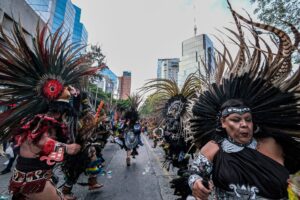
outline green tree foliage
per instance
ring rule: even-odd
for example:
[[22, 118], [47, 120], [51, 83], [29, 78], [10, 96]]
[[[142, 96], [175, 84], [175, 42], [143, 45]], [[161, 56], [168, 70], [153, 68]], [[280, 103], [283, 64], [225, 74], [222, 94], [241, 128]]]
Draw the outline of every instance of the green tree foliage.
[[127, 109], [130, 107], [130, 103], [128, 99], [124, 100], [122, 99], [118, 99], [120, 100], [115, 100], [113, 103], [116, 105], [116, 109], [121, 112], [125, 111]]
[[286, 31], [290, 31], [289, 27], [287, 26], [285, 22], [288, 22], [294, 24], [299, 30], [300, 28], [300, 1], [298, 0], [250, 0], [251, 3], [255, 3], [255, 5], [257, 5], [256, 9], [254, 10], [254, 14], [257, 14], [258, 18], [265, 23], [278, 26], [282, 28], [282, 29]]
[[[262, 21], [267, 24], [274, 25], [280, 28], [286, 32], [291, 33], [291, 29], [289, 27], [286, 22], [293, 24], [299, 31], [300, 27], [300, 1], [298, 0], [250, 0], [250, 2], [258, 6], [254, 9], [254, 14], [257, 14], [258, 18]], [[299, 54], [294, 54], [293, 59], [295, 64], [300, 63], [300, 58]], [[273, 38], [276, 40], [276, 37]]]
[[141, 107], [139, 113], [144, 117], [153, 115], [158, 109], [161, 104], [160, 103], [162, 99], [162, 97], [161, 96], [154, 93], [147, 98], [144, 103]]
[[[105, 64], [105, 56], [102, 52], [102, 50], [100, 46], [96, 45], [91, 45], [91, 47], [90, 51], [87, 52], [87, 55], [90, 61], [90, 65], [96, 64], [96, 66], [106, 65]], [[91, 76], [90, 81], [92, 82], [103, 79], [102, 78], [102, 76], [98, 73], [97, 73], [93, 76]]]
[[97, 90], [97, 85], [90, 82], [89, 85], [89, 89], [91, 100], [91, 102], [94, 106], [95, 102], [95, 98], [97, 95], [96, 106], [101, 102], [99, 101], [103, 100], [105, 102], [109, 102], [110, 100], [110, 93], [107, 93], [103, 92], [101, 88], [98, 88]]
[[[91, 104], [97, 108], [97, 107], [100, 103], [100, 101], [104, 101], [107, 106], [109, 106], [109, 108], [114, 108], [121, 112], [122, 112], [129, 108], [130, 107], [130, 103], [128, 99], [127, 100], [119, 99], [114, 99], [111, 95], [111, 93], [107, 93], [105, 92], [100, 88], [97, 89], [97, 85], [92, 83], [89, 83], [89, 88], [90, 98]], [[95, 103], [95, 98], [97, 97], [96, 102], [96, 106]], [[112, 103], [112, 104], [110, 107], [109, 104]], [[97, 96], [96, 94], [97, 92]]]

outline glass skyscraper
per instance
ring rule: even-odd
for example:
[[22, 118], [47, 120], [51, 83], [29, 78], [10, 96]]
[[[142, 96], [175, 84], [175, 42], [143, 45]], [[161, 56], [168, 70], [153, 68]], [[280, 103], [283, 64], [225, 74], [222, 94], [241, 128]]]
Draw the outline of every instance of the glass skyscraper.
[[[108, 67], [106, 68], [105, 68], [98, 72], [100, 75], [104, 76], [103, 78], [106, 83], [103, 89], [103, 91], [108, 92], [113, 92], [114, 94], [117, 93], [118, 87], [118, 78], [115, 73], [113, 73]], [[111, 84], [108, 84], [109, 83]]]
[[158, 59], [157, 66], [157, 78], [162, 78], [175, 80], [176, 82], [177, 83], [178, 83], [178, 79], [179, 65], [179, 58], [172, 58], [168, 59]]
[[61, 33], [63, 33], [66, 38], [69, 34], [70, 42], [78, 42], [82, 44], [87, 44], [88, 34], [84, 26], [80, 21], [81, 13], [81, 9], [73, 4], [70, 0], [25, 0], [32, 8], [41, 18], [44, 22], [48, 23], [50, 31], [53, 33], [62, 25]]
[[51, 11], [52, 6], [53, 2], [54, 1], [48, 0], [26, 0], [27, 4], [29, 4], [32, 8], [41, 18], [45, 23], [49, 22], [51, 14], [52, 15], [53, 15], [53, 11]]
[[83, 44], [87, 44], [88, 33], [87, 32], [84, 25], [80, 22], [81, 14], [81, 9], [78, 7], [74, 5], [73, 5], [75, 10], [75, 14], [74, 27], [73, 31], [72, 40], [74, 42], [78, 42]]
[[183, 84], [188, 75], [192, 74], [193, 73], [199, 73], [199, 72], [204, 75], [206, 74], [206, 69], [205, 71], [204, 63], [207, 67], [207, 72], [210, 73], [214, 70], [215, 66], [213, 56], [214, 52], [213, 51], [213, 44], [212, 42], [207, 35], [203, 34], [199, 35], [197, 35], [193, 37], [182, 42], [182, 55], [181, 60], [179, 64], [178, 85], [181, 87]]
[[73, 33], [75, 17], [75, 9], [71, 1], [69, 0], [56, 0], [55, 9], [51, 28], [51, 32], [55, 32], [61, 25], [62, 27], [61, 32], [63, 33], [65, 37], [68, 35], [70, 35], [70, 37], [73, 37]]

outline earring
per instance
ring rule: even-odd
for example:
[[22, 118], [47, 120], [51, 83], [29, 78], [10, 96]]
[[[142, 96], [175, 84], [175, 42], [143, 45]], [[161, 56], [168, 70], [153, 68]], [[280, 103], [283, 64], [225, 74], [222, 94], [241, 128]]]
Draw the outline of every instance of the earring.
[[254, 134], [258, 133], [260, 131], [260, 127], [258, 126], [256, 126], [256, 128], [254, 132]]
[[223, 130], [222, 129], [224, 128], [220, 127], [217, 127], [215, 130], [218, 132], [222, 132]]

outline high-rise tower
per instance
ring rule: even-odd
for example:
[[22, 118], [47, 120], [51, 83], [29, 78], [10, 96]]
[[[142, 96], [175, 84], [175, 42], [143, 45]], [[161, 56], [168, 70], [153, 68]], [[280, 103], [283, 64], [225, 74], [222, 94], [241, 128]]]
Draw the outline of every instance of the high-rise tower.
[[204, 67], [205, 64], [207, 67], [207, 72], [211, 72], [214, 68], [215, 66], [213, 56], [213, 44], [212, 42], [206, 34], [200, 34], [202, 35], [197, 35], [182, 42], [182, 56], [179, 64], [178, 85], [182, 86], [185, 80], [189, 74], [193, 73], [197, 73], [201, 72], [203, 74], [207, 73]]

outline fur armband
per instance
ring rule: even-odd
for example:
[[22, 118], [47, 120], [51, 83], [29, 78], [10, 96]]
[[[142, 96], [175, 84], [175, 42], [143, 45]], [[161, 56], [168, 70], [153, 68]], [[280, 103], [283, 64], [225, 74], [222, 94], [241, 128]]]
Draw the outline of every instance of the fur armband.
[[212, 173], [213, 165], [203, 154], [199, 154], [193, 162], [191, 168], [191, 170], [195, 172], [195, 174], [191, 175], [189, 178], [188, 183], [191, 189], [192, 189], [194, 182], [199, 179], [203, 180], [203, 179], [207, 181], [210, 177], [211, 173]]
[[66, 145], [62, 143], [60, 143], [52, 139], [48, 139], [48, 140], [45, 144], [42, 150], [42, 151], [45, 156], [41, 156], [40, 159], [41, 161], [46, 160], [48, 165], [53, 165], [57, 162], [62, 162], [64, 159], [64, 154], [66, 151]]

